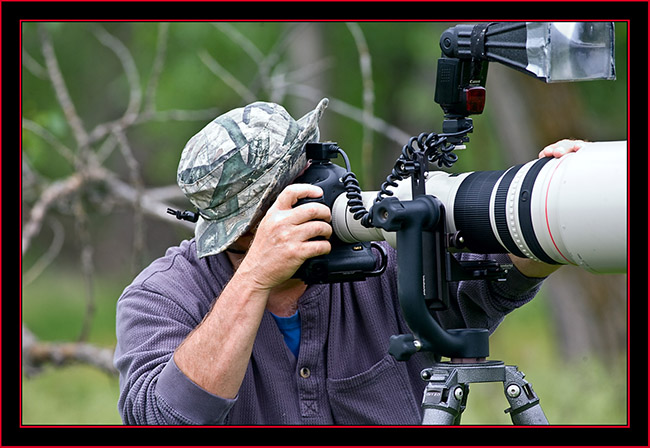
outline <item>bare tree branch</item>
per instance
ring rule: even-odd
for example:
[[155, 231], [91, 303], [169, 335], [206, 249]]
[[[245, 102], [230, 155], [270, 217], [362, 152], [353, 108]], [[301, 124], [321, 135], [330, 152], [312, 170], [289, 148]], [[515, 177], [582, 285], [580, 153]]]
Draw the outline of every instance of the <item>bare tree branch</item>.
[[23, 48], [21, 57], [23, 66], [31, 73], [38, 78], [45, 80], [49, 79], [48, 76], [47, 70], [42, 66]]
[[165, 210], [174, 205], [164, 201], [165, 198], [159, 199], [161, 189], [153, 189], [155, 194], [151, 195], [145, 190], [139, 200], [135, 189], [117, 178], [114, 174], [101, 167], [96, 167], [86, 171], [84, 175], [75, 173], [64, 179], [52, 182], [44, 191], [30, 212], [27, 222], [23, 227], [22, 234], [22, 255], [28, 250], [32, 239], [40, 231], [44, 217], [51, 206], [75, 193], [82, 188], [88, 188], [93, 182], [101, 182], [109, 188], [111, 193], [122, 202], [132, 206], [141, 202], [149, 205], [143, 208], [143, 212], [149, 216], [173, 223], [187, 229], [193, 229], [193, 224], [177, 220], [169, 215], [165, 215]]
[[158, 30], [156, 52], [151, 73], [149, 79], [145, 95], [145, 103], [144, 110], [145, 114], [153, 114], [156, 109], [156, 95], [159, 79], [163, 69], [166, 56], [168, 35], [169, 35], [169, 23], [163, 22], [158, 24]]
[[64, 343], [42, 342], [37, 339], [25, 326], [22, 326], [22, 356], [23, 372], [29, 376], [38, 373], [44, 366], [49, 364], [57, 366], [61, 366], [79, 363], [87, 364], [98, 368], [113, 376], [117, 376], [118, 372], [113, 365], [113, 350], [108, 348], [103, 348], [87, 343]]
[[59, 254], [63, 245], [64, 237], [64, 229], [62, 225], [58, 220], [50, 218], [48, 221], [53, 233], [52, 241], [48, 249], [31, 267], [22, 277], [23, 286], [27, 285], [40, 275], [44, 270]]
[[282, 87], [286, 87], [305, 82], [312, 77], [325, 71], [333, 66], [333, 58], [326, 58], [310, 64], [307, 64], [293, 71], [285, 73], [282, 79], [287, 84]]
[[39, 233], [44, 218], [48, 210], [52, 205], [74, 193], [88, 181], [88, 176], [83, 176], [77, 172], [67, 178], [52, 182], [43, 192], [30, 211], [29, 217], [22, 230], [22, 254], [24, 255], [30, 245], [32, 238]]
[[124, 70], [128, 83], [130, 92], [128, 105], [120, 121], [123, 127], [129, 125], [135, 121], [142, 104], [142, 90], [140, 84], [140, 79], [135, 62], [128, 48], [118, 39], [109, 33], [102, 27], [98, 25], [94, 30], [95, 35], [100, 42], [114, 52], [120, 61]]
[[135, 122], [139, 116], [140, 109], [142, 105], [142, 90], [140, 84], [140, 79], [135, 62], [128, 48], [118, 39], [109, 33], [103, 27], [97, 26], [93, 29], [98, 41], [114, 52], [120, 61], [129, 86], [129, 98], [128, 105], [122, 117], [111, 122], [101, 124], [97, 126], [90, 132], [89, 141], [92, 143], [101, 139], [107, 134], [116, 130], [123, 130]]
[[39, 33], [41, 40], [42, 51], [45, 59], [47, 70], [58, 100], [62, 108], [65, 117], [72, 130], [80, 150], [80, 153], [87, 146], [89, 139], [82, 122], [76, 111], [75, 107], [71, 99], [60, 69], [54, 50], [50, 34], [44, 24], [39, 24]]
[[371, 122], [374, 116], [374, 85], [372, 75], [372, 64], [371, 57], [365, 37], [361, 28], [356, 22], [348, 22], [347, 26], [354, 38], [359, 56], [359, 60], [362, 80], [363, 102], [363, 109], [362, 120], [363, 130], [361, 163], [363, 179], [371, 179], [373, 170], [373, 160], [372, 156], [373, 150], [372, 133]]
[[113, 152], [118, 145], [118, 141], [114, 134], [120, 130], [116, 129], [114, 133], [108, 135], [107, 137], [98, 149], [96, 149], [93, 162], [98, 165], [102, 165], [106, 160]]
[[[165, 202], [165, 199], [158, 199], [160, 189], [154, 189], [154, 194], [150, 195], [148, 190], [143, 192], [140, 200], [148, 206], [143, 208], [143, 212], [147, 215], [176, 225], [185, 229], [193, 230], [195, 225], [186, 221], [179, 220], [166, 213], [166, 209], [175, 205]], [[137, 193], [131, 186], [122, 181], [112, 173], [102, 169], [101, 179], [109, 189], [111, 194], [124, 203], [133, 205], [137, 200]]]
[[[74, 167], [76, 160], [76, 156], [73, 151], [65, 145], [48, 130], [39, 124], [31, 120], [22, 117], [22, 125], [23, 129], [29, 130], [40, 137], [48, 143], [63, 157]], [[22, 157], [25, 157], [24, 152]]]
[[199, 51], [199, 56], [201, 60], [213, 73], [242, 97], [247, 102], [252, 102], [256, 100], [256, 95], [252, 92], [215, 60], [206, 50]]
[[[265, 66], [265, 56], [254, 43], [240, 32], [231, 24], [227, 22], [215, 22], [213, 25], [240, 46], [241, 49], [259, 66]], [[259, 71], [264, 75], [268, 76], [269, 70]]]
[[[382, 119], [377, 117], [371, 117], [368, 121], [368, 126], [376, 132], [401, 145], [411, 137], [408, 133], [388, 123]], [[361, 123], [364, 121], [363, 111], [345, 102], [335, 98], [330, 98], [328, 109]], [[309, 86], [303, 85], [293, 85], [290, 91], [291, 95], [313, 101], [317, 101], [322, 98], [324, 94]]]
[[207, 108], [209, 109], [195, 110], [182, 110], [178, 109], [162, 111], [156, 111], [152, 113], [151, 112], [143, 114], [136, 120], [134, 124], [140, 124], [154, 121], [158, 122], [173, 121], [201, 121], [213, 119], [222, 112], [220, 108]]
[[[278, 39], [269, 53], [265, 55], [248, 37], [243, 34], [234, 26], [226, 22], [218, 22], [213, 24], [218, 29], [238, 45], [251, 59], [258, 67], [257, 74], [252, 85], [261, 85], [262, 89], [271, 101], [280, 102], [284, 98], [283, 83], [286, 74], [282, 71], [279, 73], [272, 74], [274, 67], [278, 68], [278, 63], [281, 59], [281, 54], [286, 48], [287, 43], [291, 41], [292, 37], [296, 35], [295, 31], [301, 27], [292, 26], [287, 28], [285, 32]], [[250, 98], [240, 94], [244, 100]], [[277, 81], [278, 79], [282, 80], [278, 85]], [[241, 92], [237, 89], [233, 88], [237, 92]]]
[[140, 168], [127, 140], [126, 135], [122, 132], [115, 130], [114, 134], [118, 142], [129, 171], [131, 183], [136, 195], [133, 205], [134, 210], [133, 217], [133, 230], [134, 232], [132, 262], [132, 272], [135, 273], [139, 266], [138, 261], [144, 250], [144, 227], [142, 198], [144, 187], [142, 179], [140, 175]]
[[168, 185], [168, 186], [152, 188], [147, 189], [147, 195], [150, 201], [151, 200], [163, 201], [168, 200], [186, 200], [186, 198], [182, 191], [176, 184]]

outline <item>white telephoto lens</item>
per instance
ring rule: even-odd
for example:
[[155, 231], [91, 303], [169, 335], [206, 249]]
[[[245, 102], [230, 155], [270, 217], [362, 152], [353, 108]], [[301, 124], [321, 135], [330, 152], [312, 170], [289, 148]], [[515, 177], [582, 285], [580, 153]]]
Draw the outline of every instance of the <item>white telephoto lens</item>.
[[[482, 171], [454, 174], [439, 171], [429, 172], [426, 187], [426, 193], [435, 196], [444, 204], [448, 233], [460, 231], [468, 251], [479, 253], [508, 253], [552, 264], [573, 264], [593, 273], [621, 273], [627, 271], [628, 212], [627, 141], [586, 143], [579, 151], [557, 158], [539, 159], [501, 171]], [[347, 211], [347, 197], [343, 194], [337, 198], [332, 211], [332, 223], [335, 233], [345, 242], [386, 240], [395, 248], [397, 239], [394, 233], [375, 228], [365, 228]], [[391, 191], [402, 201], [411, 200], [410, 183], [408, 179]], [[369, 209], [377, 195], [376, 191], [363, 193], [364, 206]]]

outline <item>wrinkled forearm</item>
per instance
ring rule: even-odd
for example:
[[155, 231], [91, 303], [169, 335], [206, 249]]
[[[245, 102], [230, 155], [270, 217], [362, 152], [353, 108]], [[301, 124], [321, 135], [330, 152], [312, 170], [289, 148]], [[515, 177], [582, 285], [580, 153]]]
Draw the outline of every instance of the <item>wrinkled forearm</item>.
[[265, 309], [269, 293], [253, 288], [245, 275], [236, 273], [199, 326], [187, 337], [176, 351], [174, 355], [178, 368], [194, 382], [208, 392], [229, 399], [234, 398], [237, 394], [246, 370], [257, 331]]

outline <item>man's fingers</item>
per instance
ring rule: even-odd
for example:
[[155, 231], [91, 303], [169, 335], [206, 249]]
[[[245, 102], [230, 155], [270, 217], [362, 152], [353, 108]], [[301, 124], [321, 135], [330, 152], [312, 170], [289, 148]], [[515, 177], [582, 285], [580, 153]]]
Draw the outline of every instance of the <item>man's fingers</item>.
[[291, 184], [284, 189], [278, 196], [275, 202], [275, 205], [278, 209], [285, 210], [291, 209], [298, 200], [304, 198], [317, 198], [323, 196], [323, 192], [321, 188], [317, 186], [309, 184]]
[[318, 240], [329, 239], [332, 234], [332, 227], [327, 223], [323, 221], [308, 221], [303, 223], [282, 228], [281, 230], [274, 232], [272, 240], [277, 247], [288, 247], [290, 252], [295, 252], [295, 249], [308, 242], [318, 239]]
[[575, 152], [582, 148], [585, 142], [581, 140], [574, 140], [564, 139], [553, 144], [549, 145], [542, 150], [538, 155], [539, 158], [548, 157], [552, 157], [559, 158], [565, 155], [570, 152]]
[[331, 220], [331, 210], [324, 204], [319, 202], [311, 201], [296, 205], [300, 200], [307, 199], [316, 199], [323, 196], [323, 192], [320, 187], [308, 184], [292, 184], [285, 188], [280, 194], [269, 212], [272, 214], [276, 213], [286, 219], [288, 224], [298, 225], [308, 221], [316, 220], [320, 220], [328, 222]]
[[305, 260], [314, 257], [327, 254], [331, 251], [331, 243], [327, 240], [318, 240], [314, 241], [309, 241], [305, 243], [302, 247], [303, 251], [302, 255]]
[[320, 237], [329, 238], [333, 231], [331, 226], [325, 222], [321, 221], [308, 221], [296, 227], [296, 230], [300, 232], [301, 239], [304, 241], [309, 240], [313, 238]]
[[325, 204], [313, 202], [309, 202], [295, 207], [292, 213], [292, 223], [297, 224], [309, 221], [318, 220], [329, 222], [331, 221], [331, 210]]

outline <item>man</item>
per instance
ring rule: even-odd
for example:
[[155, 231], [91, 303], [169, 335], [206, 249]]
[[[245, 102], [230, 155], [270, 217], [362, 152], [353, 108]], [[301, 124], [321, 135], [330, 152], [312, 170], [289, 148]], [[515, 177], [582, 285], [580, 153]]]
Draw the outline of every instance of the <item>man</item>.
[[[389, 265], [384, 275], [361, 282], [309, 286], [291, 277], [307, 258], [330, 252], [330, 209], [321, 203], [308, 203], [293, 207], [300, 198], [317, 198], [324, 193], [316, 186], [290, 183], [306, 168], [304, 144], [319, 139], [318, 123], [327, 104], [326, 99], [297, 122], [278, 104], [258, 102], [229, 112], [215, 119], [187, 143], [178, 168], [178, 183], [200, 214], [195, 238], [167, 251], [165, 256], [153, 262], [125, 290], [118, 303], [115, 363], [120, 372], [121, 395], [118, 405], [125, 424], [242, 424], [420, 424], [420, 402], [425, 384], [419, 372], [433, 362], [427, 354], [419, 353], [406, 362], [396, 362], [387, 352], [390, 335], [410, 332], [400, 313], [397, 295], [395, 251], [388, 247]], [[476, 327], [494, 329], [507, 313], [533, 299], [543, 279], [557, 267], [513, 257], [514, 266], [505, 282], [474, 281], [453, 283], [450, 309], [436, 315], [446, 328]], [[482, 256], [466, 253], [462, 259], [492, 258], [507, 263], [507, 255]]]

